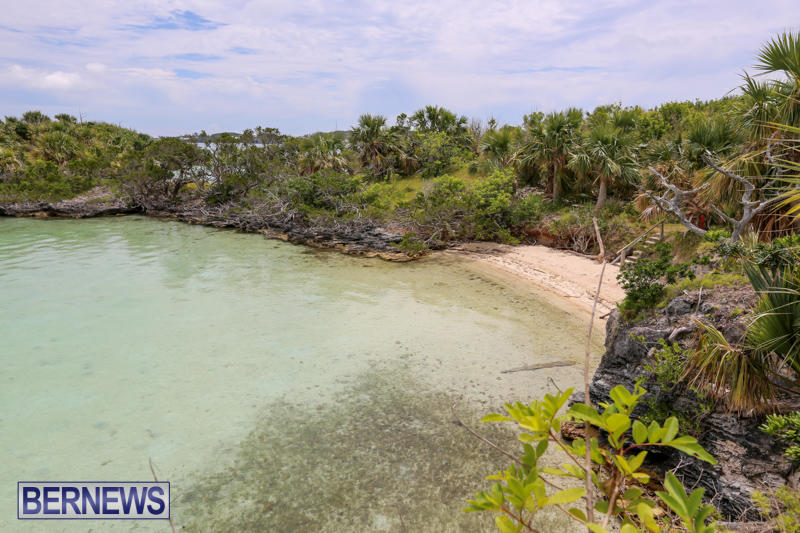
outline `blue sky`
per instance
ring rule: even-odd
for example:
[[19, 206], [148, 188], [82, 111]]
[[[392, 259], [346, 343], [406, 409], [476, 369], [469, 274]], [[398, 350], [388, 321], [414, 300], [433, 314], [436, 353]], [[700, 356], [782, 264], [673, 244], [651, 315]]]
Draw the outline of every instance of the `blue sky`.
[[800, 3], [796, 0], [730, 0], [688, 1], [666, 0], [526, 0], [505, 2], [444, 0], [434, 2], [297, 0], [289, 2], [229, 0], [114, 2], [95, 0], [43, 2], [7, 2], [0, 25], [0, 115], [18, 115], [29, 109], [80, 114], [87, 120], [104, 120], [158, 135], [241, 129], [258, 125], [276, 127], [292, 135], [352, 126], [362, 112], [381, 113], [391, 118], [430, 103], [442, 105], [467, 116], [519, 124], [524, 113], [578, 106], [588, 109], [611, 102], [651, 106], [669, 100], [721, 97], [739, 85], [741, 71], [751, 66], [757, 48], [774, 33], [800, 26]]

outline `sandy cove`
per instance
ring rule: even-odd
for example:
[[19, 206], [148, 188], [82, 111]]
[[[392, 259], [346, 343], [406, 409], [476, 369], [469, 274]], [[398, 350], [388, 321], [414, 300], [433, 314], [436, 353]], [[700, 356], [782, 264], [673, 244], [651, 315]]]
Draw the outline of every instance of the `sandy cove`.
[[[568, 252], [539, 245], [527, 245], [515, 246], [476, 242], [463, 244], [444, 253], [466, 257], [494, 267], [528, 281], [568, 299], [588, 312], [591, 310], [602, 267], [596, 260]], [[620, 267], [606, 264], [597, 312], [599, 316], [609, 313], [626, 295], [616, 279]]]

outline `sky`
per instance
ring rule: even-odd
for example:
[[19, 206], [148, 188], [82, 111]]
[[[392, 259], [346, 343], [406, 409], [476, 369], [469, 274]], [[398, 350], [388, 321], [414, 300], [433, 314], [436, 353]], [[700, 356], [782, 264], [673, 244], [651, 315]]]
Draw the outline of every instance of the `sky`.
[[778, 32], [800, 28], [800, 0], [644, 0], [410, 1], [393, 0], [193, 1], [22, 0], [5, 2], [0, 20], [0, 115], [17, 116], [31, 109], [111, 122], [156, 135], [172, 135], [200, 131], [236, 131], [255, 126], [274, 127], [293, 135], [350, 128], [362, 113], [384, 114], [393, 124], [395, 116], [433, 103], [467, 116], [519, 125], [525, 113], [577, 106], [587, 110], [612, 102], [649, 107], [668, 101], [718, 98], [737, 88], [743, 70], [751, 69], [758, 47]]

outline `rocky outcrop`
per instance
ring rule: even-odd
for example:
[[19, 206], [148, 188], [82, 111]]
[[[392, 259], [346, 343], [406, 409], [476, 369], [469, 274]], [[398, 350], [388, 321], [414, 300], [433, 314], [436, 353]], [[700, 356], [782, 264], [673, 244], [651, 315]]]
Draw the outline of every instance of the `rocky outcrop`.
[[300, 217], [278, 216], [264, 209], [246, 210], [230, 206], [209, 207], [201, 203], [190, 203], [173, 205], [142, 207], [112, 196], [106, 191], [93, 192], [77, 198], [56, 202], [29, 202], [0, 204], [0, 216], [55, 217], [84, 218], [138, 213], [150, 216], [174, 218], [188, 223], [235, 229], [240, 231], [261, 233], [271, 238], [276, 238], [294, 243], [334, 249], [348, 254], [364, 256], [377, 256], [388, 260], [401, 261], [411, 259], [406, 254], [399, 251], [395, 244], [401, 241], [403, 234], [382, 228], [368, 221], [333, 222], [311, 224]]
[[[757, 417], [742, 417], [703, 406], [695, 393], [680, 385], [667, 389], [650, 378], [643, 385], [649, 392], [635, 414], [639, 416], [653, 403], [667, 406], [673, 411], [695, 419], [700, 442], [719, 462], [713, 466], [672, 450], [652, 452], [648, 456], [649, 466], [659, 474], [672, 470], [682, 479], [686, 487], [705, 486], [707, 496], [725, 518], [733, 520], [759, 519], [750, 496], [754, 490], [768, 491], [787, 483], [793, 467], [782, 455], [782, 449], [776, 440], [757, 429], [763, 420]], [[634, 323], [627, 323], [620, 319], [618, 310], [612, 314], [607, 325], [606, 351], [592, 381], [590, 389], [593, 403], [609, 401], [609, 390], [620, 383], [632, 389], [637, 379], [650, 374], [645, 367], [650, 363], [660, 339], [669, 339], [686, 347], [691, 343], [696, 326], [695, 319], [702, 319], [713, 323], [731, 341], [739, 341], [745, 330], [746, 317], [741, 314], [741, 309], [751, 307], [756, 298], [751, 289], [745, 287], [716, 289], [701, 296], [698, 291], [679, 296], [653, 317]]]

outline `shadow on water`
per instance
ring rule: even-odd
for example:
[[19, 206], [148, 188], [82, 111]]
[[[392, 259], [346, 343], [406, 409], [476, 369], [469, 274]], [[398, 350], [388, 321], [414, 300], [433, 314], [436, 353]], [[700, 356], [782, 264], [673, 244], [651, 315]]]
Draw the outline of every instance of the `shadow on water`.
[[[485, 413], [466, 413], [465, 402], [446, 394], [422, 390], [407, 376], [373, 370], [363, 375], [334, 402], [313, 406], [300, 406], [283, 401], [271, 405], [241, 445], [231, 465], [198, 474], [199, 482], [178, 494], [175, 507], [179, 525], [188, 531], [306, 531], [323, 532], [368, 531], [404, 532], [495, 531], [493, 516], [461, 512], [466, 502], [476, 491], [488, 487], [484, 476], [506, 466], [507, 460], [469, 435], [454, 419], [449, 406], [457, 401], [462, 419], [475, 421]], [[519, 446], [514, 434], [500, 426], [480, 428], [508, 449], [516, 450]], [[565, 531], [571, 527], [559, 517], [541, 517], [552, 525], [546, 531]]]

